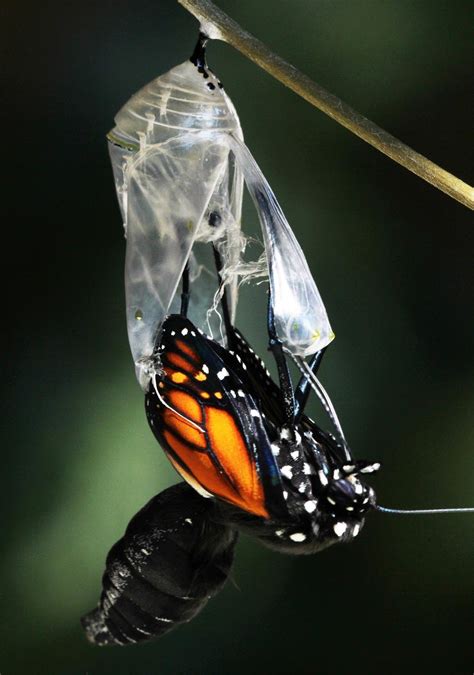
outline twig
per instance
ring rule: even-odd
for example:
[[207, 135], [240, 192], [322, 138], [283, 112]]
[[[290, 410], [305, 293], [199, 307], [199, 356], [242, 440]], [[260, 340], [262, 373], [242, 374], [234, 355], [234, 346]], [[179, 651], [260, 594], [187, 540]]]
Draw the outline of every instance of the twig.
[[212, 39], [220, 39], [237, 49], [271, 75], [303, 98], [378, 150], [435, 187], [469, 208], [474, 210], [474, 188], [435, 164], [400, 141], [357, 112], [333, 94], [329, 92], [274, 53], [259, 40], [244, 30], [232, 19], [209, 0], [177, 0], [200, 21], [202, 31]]

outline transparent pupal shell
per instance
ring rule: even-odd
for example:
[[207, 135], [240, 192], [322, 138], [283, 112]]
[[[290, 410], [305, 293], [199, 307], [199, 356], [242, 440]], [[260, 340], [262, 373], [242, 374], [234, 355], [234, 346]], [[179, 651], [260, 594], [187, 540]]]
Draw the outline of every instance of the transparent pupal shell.
[[166, 314], [179, 308], [178, 288], [184, 267], [189, 260], [192, 287], [189, 315], [193, 322], [219, 339], [211, 325], [216, 316], [215, 278], [203, 252], [209, 252], [208, 242], [215, 242], [223, 260], [223, 277], [227, 285], [232, 317], [235, 313], [241, 256], [244, 242], [240, 227], [243, 185], [242, 174], [256, 206], [263, 232], [277, 334], [290, 352], [302, 356], [311, 355], [328, 344], [334, 338], [325, 309], [303, 253], [271, 189], [251, 154], [242, 141], [242, 131], [233, 105], [212, 73], [186, 62], [153, 81], [133, 96], [116, 116], [116, 126], [108, 136], [117, 192], [127, 237], [126, 274], [127, 320], [131, 348], [140, 384], [146, 389], [150, 376], [150, 360], [157, 332]]
[[268, 265], [271, 294], [277, 334], [281, 341], [293, 354], [305, 357], [313, 354], [328, 345], [335, 337], [330, 325], [326, 310], [303, 252], [280, 207], [272, 190], [250, 152], [240, 138], [229, 134], [229, 143], [244, 177], [245, 182], [257, 210], [262, 228]]
[[231, 132], [242, 138], [242, 133], [238, 116], [230, 99], [222, 88], [220, 81], [211, 71], [200, 72], [195, 65], [187, 61], [152, 81], [132, 96], [116, 115], [115, 120], [116, 125], [109, 135], [109, 139], [117, 141], [119, 145], [137, 149], [144, 139], [147, 144], [161, 143], [173, 137], [193, 131], [212, 131]]
[[[127, 245], [125, 277], [128, 333], [138, 379], [142, 387], [146, 389], [150, 376], [150, 360], [156, 334], [165, 316], [180, 304], [176, 294], [183, 271], [193, 249], [190, 267], [192, 286], [189, 316], [199, 327], [206, 329], [208, 309], [213, 305], [217, 279], [210, 275], [200, 242], [218, 241], [228, 262], [238, 260], [241, 242], [240, 224], [242, 199], [242, 177], [239, 169], [231, 162], [228, 144], [202, 136], [203, 132], [216, 131], [226, 134], [231, 131], [240, 138], [242, 133], [235, 109], [215, 76], [209, 71], [201, 72], [190, 62], [185, 62], [150, 83], [133, 96], [115, 117], [116, 125], [108, 136], [117, 194], [124, 223]], [[237, 282], [236, 278], [228, 280], [229, 305], [234, 316], [237, 302]]]
[[[170, 139], [164, 143], [145, 147], [129, 162], [127, 170], [127, 239], [125, 279], [128, 334], [133, 357], [137, 367], [137, 377], [144, 388], [151, 374], [149, 368], [157, 331], [169, 310], [194, 244], [200, 241], [208, 241], [230, 235], [226, 248], [232, 248], [231, 239], [236, 221], [228, 214], [220, 223], [217, 231], [209, 225], [209, 210], [223, 193], [222, 185], [228, 181], [229, 148], [227, 144], [198, 132]], [[212, 295], [197, 283], [199, 264], [194, 255], [193, 261], [191, 299], [207, 308], [212, 304]], [[206, 316], [202, 310], [200, 324], [205, 321]]]

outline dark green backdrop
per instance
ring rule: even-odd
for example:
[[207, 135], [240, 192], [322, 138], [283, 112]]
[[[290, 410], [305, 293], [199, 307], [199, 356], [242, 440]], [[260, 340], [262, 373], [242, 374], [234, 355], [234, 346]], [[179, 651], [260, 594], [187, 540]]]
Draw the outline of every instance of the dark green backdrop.
[[[137, 509], [176, 478], [146, 425], [141, 392], [135, 381], [126, 338], [122, 276], [124, 244], [105, 140], [116, 110], [143, 84], [189, 57], [196, 35], [196, 22], [173, 0], [8, 3], [2, 9], [3, 90], [2, 125], [3, 219], [4, 335], [8, 340], [2, 359], [1, 616], [0, 673], [103, 675], [285, 673], [302, 675], [403, 674], [465, 674], [473, 672], [473, 516], [403, 517], [372, 515], [356, 543], [295, 560], [266, 551], [248, 539], [240, 543], [233, 580], [196, 621], [151, 646], [99, 650], [86, 644], [77, 621], [97, 600], [105, 554]], [[322, 372], [357, 456], [382, 460], [384, 470], [373, 483], [383, 504], [411, 507], [470, 505], [474, 502], [471, 409], [473, 369], [471, 330], [473, 230], [469, 212], [362, 143], [223, 44], [209, 48], [209, 59], [237, 106], [248, 144], [274, 188], [311, 263], [337, 335]], [[221, 0], [220, 5], [281, 55], [408, 144], [468, 181], [474, 180], [468, 156], [471, 120], [467, 99], [472, 56], [470, 0], [260, 0]], [[242, 303], [239, 324], [264, 353], [263, 307]]]

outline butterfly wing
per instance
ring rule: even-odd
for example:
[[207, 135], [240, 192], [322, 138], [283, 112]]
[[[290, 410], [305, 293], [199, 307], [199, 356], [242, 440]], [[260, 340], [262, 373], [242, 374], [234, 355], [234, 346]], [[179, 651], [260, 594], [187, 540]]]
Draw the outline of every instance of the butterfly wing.
[[232, 350], [229, 357], [233, 357], [233, 363], [243, 371], [241, 375], [248, 389], [252, 391], [260, 409], [264, 412], [266, 418], [278, 428], [286, 421], [285, 407], [282, 392], [273, 379], [263, 360], [256, 354], [242, 333], [236, 327], [232, 326], [229, 340]]
[[155, 435], [175, 467], [188, 482], [205, 496], [216, 496], [250, 513], [267, 518], [287, 513], [283, 495], [280, 473], [274, 458], [265, 420], [251, 391], [245, 381], [245, 370], [215, 342], [201, 334], [189, 320], [173, 314], [164, 322], [155, 353], [157, 373], [150, 384], [146, 397], [146, 407], [148, 420]]

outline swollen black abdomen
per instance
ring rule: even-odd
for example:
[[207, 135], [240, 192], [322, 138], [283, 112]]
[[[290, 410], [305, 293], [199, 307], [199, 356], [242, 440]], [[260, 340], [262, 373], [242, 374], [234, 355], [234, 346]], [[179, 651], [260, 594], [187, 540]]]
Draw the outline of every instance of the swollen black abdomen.
[[98, 607], [81, 619], [89, 641], [99, 645], [129, 644], [151, 639], [162, 635], [176, 626], [193, 618], [225, 584], [232, 564], [234, 547], [237, 539], [236, 533], [228, 527], [210, 521], [212, 505], [183, 483], [166, 490], [149, 502], [130, 522], [123, 538], [116, 543], [108, 554], [103, 579], [103, 589]]

